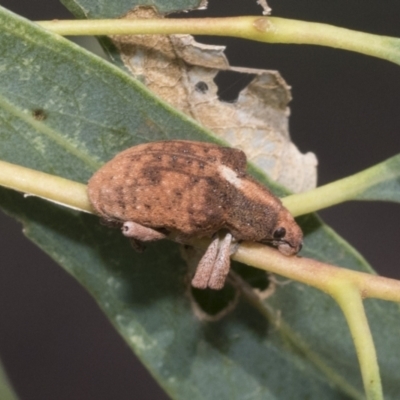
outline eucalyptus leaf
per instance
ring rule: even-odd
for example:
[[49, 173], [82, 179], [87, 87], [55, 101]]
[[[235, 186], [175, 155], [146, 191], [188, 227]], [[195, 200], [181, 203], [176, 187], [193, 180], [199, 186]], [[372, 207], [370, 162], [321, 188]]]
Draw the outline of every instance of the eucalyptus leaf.
[[[206, 0], [174, 0], [170, 1], [156, 0], [121, 0], [117, 1], [103, 0], [60, 0], [76, 18], [83, 19], [118, 18], [123, 16], [138, 6], [148, 6], [155, 7], [160, 14], [166, 14], [183, 10], [187, 10], [196, 9], [202, 6]], [[117, 66], [124, 70], [126, 69], [124, 64], [117, 49], [111, 40], [108, 37], [104, 36], [98, 39], [109, 59]]]
[[[80, 282], [94, 297], [111, 322], [171, 397], [177, 399], [327, 399], [364, 398], [357, 360], [345, 320], [335, 303], [326, 295], [297, 283], [278, 286], [273, 296], [261, 303], [261, 307], [280, 316], [281, 323], [276, 327], [257, 309], [241, 299], [233, 311], [217, 322], [203, 322], [193, 311], [186, 265], [179, 254], [178, 246], [168, 242], [150, 244], [145, 254], [136, 254], [119, 232], [101, 226], [96, 217], [68, 210], [39, 199], [27, 198], [10, 190], [0, 189], [0, 206], [24, 224], [26, 234]], [[157, 99], [140, 84], [119, 69], [72, 44], [0, 8], [0, 47], [3, 55], [0, 67], [0, 159], [86, 183], [96, 168], [122, 149], [146, 141], [166, 139], [217, 140], [197, 124]], [[386, 399], [396, 399], [400, 390], [398, 375], [400, 365], [399, 310], [397, 305], [368, 300], [368, 314], [377, 344]], [[370, 268], [360, 255], [313, 215], [298, 219], [305, 233], [305, 255], [349, 268], [370, 272]], [[269, 180], [258, 171], [257, 177], [266, 184]]]
[[374, 200], [387, 201], [400, 202], [400, 155], [397, 155], [362, 172], [357, 174], [360, 181], [365, 183], [362, 188], [354, 197], [355, 200]]
[[12, 388], [7, 376], [2, 365], [0, 363], [0, 398], [3, 400], [17, 400], [17, 396]]
[[60, 0], [77, 18], [115, 18], [120, 17], [138, 5], [145, 6], [155, 6], [160, 13], [170, 13], [176, 11], [194, 9], [199, 7], [203, 1], [201, 0], [173, 0], [169, 1], [161, 0], [120, 0], [116, 1], [104, 0]]
[[144, 141], [191, 137], [196, 140], [213, 140], [204, 129], [156, 98], [139, 82], [134, 80], [117, 68], [68, 41], [38, 28], [33, 24], [2, 9], [0, 16], [1, 27], [0, 48], [5, 56], [1, 60], [0, 79], [1, 83], [0, 102], [0, 118], [2, 122], [0, 156], [3, 160], [62, 176], [77, 181], [86, 182], [95, 170], [119, 151]]

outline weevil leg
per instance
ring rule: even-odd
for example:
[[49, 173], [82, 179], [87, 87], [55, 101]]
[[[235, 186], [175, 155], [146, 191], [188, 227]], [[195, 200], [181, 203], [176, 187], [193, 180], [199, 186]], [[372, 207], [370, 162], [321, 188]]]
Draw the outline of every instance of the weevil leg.
[[160, 240], [166, 238], [166, 235], [155, 230], [151, 228], [146, 227], [132, 221], [127, 221], [122, 226], [122, 232], [124, 236], [135, 239], [141, 242], [152, 241]]
[[218, 251], [219, 243], [220, 239], [217, 235], [212, 241], [201, 259], [197, 267], [195, 275], [191, 282], [192, 286], [199, 289], [203, 289], [207, 288], [210, 277], [213, 270], [217, 255]]
[[231, 243], [233, 238], [231, 233], [227, 233], [220, 243], [219, 249], [211, 275], [208, 282], [208, 287], [212, 289], [218, 290], [223, 288], [227, 276], [229, 272], [230, 266], [230, 253]]
[[144, 243], [144, 242], [141, 241], [131, 237], [130, 239], [130, 243], [132, 247], [135, 251], [139, 253], [143, 253], [146, 247]]
[[231, 256], [236, 253], [240, 244], [240, 241], [236, 240], [233, 236], [230, 248], [229, 255]]
[[121, 224], [119, 221], [112, 220], [110, 219], [100, 218], [100, 224], [107, 227], [112, 228], [120, 228]]

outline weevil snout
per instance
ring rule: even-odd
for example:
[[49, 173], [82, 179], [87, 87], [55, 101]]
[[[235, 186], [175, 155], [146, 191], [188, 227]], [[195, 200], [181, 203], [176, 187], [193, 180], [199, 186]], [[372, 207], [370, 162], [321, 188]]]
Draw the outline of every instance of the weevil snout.
[[277, 226], [273, 232], [273, 236], [272, 243], [281, 253], [287, 256], [295, 255], [302, 249], [303, 241], [303, 235], [302, 231], [288, 211], [285, 208], [281, 213]]
[[300, 242], [297, 246], [293, 246], [287, 242], [283, 242], [279, 244], [278, 243], [277, 247], [280, 252], [285, 255], [288, 256], [294, 255], [298, 253], [302, 248], [302, 242]]

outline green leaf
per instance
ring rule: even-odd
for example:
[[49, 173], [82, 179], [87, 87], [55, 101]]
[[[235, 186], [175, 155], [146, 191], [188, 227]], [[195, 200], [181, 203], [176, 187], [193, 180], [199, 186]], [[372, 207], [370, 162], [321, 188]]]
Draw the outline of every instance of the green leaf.
[[2, 365], [0, 363], [0, 398], [3, 400], [17, 400], [17, 397], [12, 388]]
[[[111, 322], [168, 393], [175, 399], [327, 399], [362, 398], [362, 386], [354, 349], [344, 318], [335, 303], [326, 295], [295, 282], [277, 287], [274, 296], [261, 302], [259, 308], [249, 305], [242, 296], [234, 310], [218, 322], [202, 322], [193, 311], [187, 280], [187, 269], [176, 244], [161, 242], [150, 245], [144, 254], [136, 254], [119, 232], [101, 226], [96, 217], [68, 210], [35, 198], [25, 198], [13, 191], [0, 189], [0, 204], [3, 209], [23, 222], [27, 236], [57, 261], [92, 294]], [[36, 26], [0, 8], [0, 48], [3, 56], [0, 63], [0, 159], [19, 164], [85, 183], [94, 170], [120, 150], [144, 141], [176, 138], [208, 141], [217, 140], [195, 123], [152, 96], [145, 88], [122, 71], [65, 40], [42, 30]], [[399, 310], [397, 305], [368, 300], [368, 314], [377, 344], [386, 399], [396, 399], [400, 390], [398, 375], [400, 365]], [[305, 232], [305, 255], [357, 270], [371, 271], [364, 259], [314, 216], [307, 216], [299, 220]], [[270, 314], [281, 315], [276, 327], [265, 315]], [[258, 177], [266, 183], [267, 178], [258, 173]]]
[[175, 0], [171, 1], [155, 0], [121, 0], [117, 1], [101, 0], [60, 0], [73, 14], [79, 18], [116, 18], [122, 16], [135, 7], [139, 5], [146, 5], [156, 7], [160, 13], [170, 13], [176, 11], [198, 8], [202, 2], [202, 0]]
[[203, 129], [149, 93], [141, 83], [132, 79], [123, 72], [68, 41], [39, 29], [21, 18], [13, 17], [4, 8], [1, 15], [0, 48], [3, 54], [0, 75], [1, 84], [0, 101], [0, 117], [2, 122], [0, 155], [1, 159], [85, 183], [93, 172], [120, 150], [142, 142], [164, 139], [192, 137], [196, 140], [213, 140]]
[[354, 195], [354, 200], [375, 200], [400, 202], [400, 155], [397, 155], [358, 174], [358, 178], [361, 182], [365, 181], [365, 185], [359, 192]]

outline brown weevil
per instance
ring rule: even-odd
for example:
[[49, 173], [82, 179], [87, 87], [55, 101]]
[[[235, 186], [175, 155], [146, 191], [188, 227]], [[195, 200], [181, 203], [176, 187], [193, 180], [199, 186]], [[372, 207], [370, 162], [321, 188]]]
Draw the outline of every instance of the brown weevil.
[[135, 146], [118, 154], [94, 174], [89, 181], [88, 188], [89, 199], [96, 213], [108, 222], [121, 224], [124, 235], [140, 243], [162, 239], [173, 231], [181, 242], [192, 238], [211, 237], [212, 241], [199, 263], [192, 283], [193, 287], [202, 288], [222, 289], [230, 267], [230, 254], [231, 242], [244, 240], [274, 245], [282, 253], [288, 256], [293, 255], [301, 250], [303, 233], [292, 216], [277, 197], [246, 173], [246, 156], [242, 151], [209, 143], [176, 140], [146, 143]]

